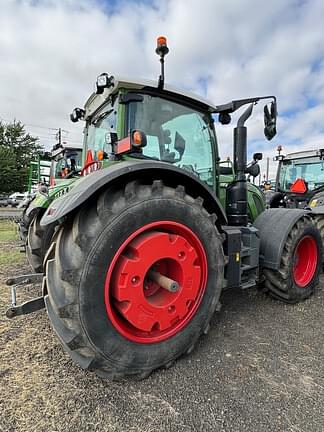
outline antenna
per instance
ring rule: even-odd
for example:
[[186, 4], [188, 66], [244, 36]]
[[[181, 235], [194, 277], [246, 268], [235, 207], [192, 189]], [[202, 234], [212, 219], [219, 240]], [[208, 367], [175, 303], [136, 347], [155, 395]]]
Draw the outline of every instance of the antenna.
[[169, 53], [169, 49], [167, 46], [167, 41], [166, 37], [162, 36], [161, 36], [157, 38], [157, 45], [156, 52], [160, 57], [161, 69], [161, 73], [159, 77], [158, 86], [159, 90], [163, 90], [164, 84], [164, 56]]

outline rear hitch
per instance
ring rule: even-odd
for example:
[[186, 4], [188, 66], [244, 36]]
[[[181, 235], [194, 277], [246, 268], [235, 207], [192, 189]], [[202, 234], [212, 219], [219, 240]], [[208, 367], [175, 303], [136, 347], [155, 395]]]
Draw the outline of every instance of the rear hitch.
[[8, 308], [6, 312], [6, 317], [10, 319], [14, 317], [31, 313], [44, 308], [45, 307], [44, 298], [41, 296], [25, 302], [17, 306], [17, 288], [22, 287], [26, 285], [42, 281], [43, 277], [43, 273], [37, 273], [35, 274], [29, 274], [7, 279], [6, 284], [11, 287], [11, 307]]

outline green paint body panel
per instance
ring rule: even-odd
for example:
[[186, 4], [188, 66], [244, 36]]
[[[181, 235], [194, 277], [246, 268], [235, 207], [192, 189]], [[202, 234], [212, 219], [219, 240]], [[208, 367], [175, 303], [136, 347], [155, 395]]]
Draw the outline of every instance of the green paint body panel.
[[46, 196], [38, 192], [35, 197], [30, 203], [27, 210], [27, 214], [31, 213], [37, 209], [47, 209], [54, 200], [67, 193], [73, 188], [74, 184], [78, 179], [72, 178], [73, 179], [61, 180], [60, 183], [48, 189], [48, 195]]

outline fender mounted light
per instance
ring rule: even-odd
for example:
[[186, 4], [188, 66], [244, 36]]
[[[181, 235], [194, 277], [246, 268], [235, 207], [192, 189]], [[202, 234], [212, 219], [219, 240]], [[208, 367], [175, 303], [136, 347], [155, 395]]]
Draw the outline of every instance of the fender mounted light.
[[145, 133], [139, 130], [133, 130], [131, 134], [132, 142], [132, 146], [137, 147], [135, 148], [144, 147], [147, 145], [147, 139]]
[[119, 154], [125, 153], [133, 151], [140, 151], [141, 148], [146, 146], [147, 144], [147, 139], [145, 133], [139, 130], [133, 130], [128, 137], [125, 138], [118, 141], [114, 144], [114, 153], [118, 155]]
[[97, 160], [101, 161], [102, 160], [104, 159], [104, 151], [102, 150], [98, 150], [97, 153]]

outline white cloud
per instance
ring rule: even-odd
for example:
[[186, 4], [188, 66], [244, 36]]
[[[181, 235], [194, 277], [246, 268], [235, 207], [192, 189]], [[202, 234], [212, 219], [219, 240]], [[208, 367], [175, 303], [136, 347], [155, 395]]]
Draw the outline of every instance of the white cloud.
[[[275, 94], [278, 98], [279, 110], [278, 137], [270, 143], [263, 139], [262, 106], [257, 108], [255, 117], [249, 120], [249, 137], [253, 139], [252, 152], [257, 150], [255, 143], [272, 159], [277, 145], [282, 143], [287, 151], [318, 146], [324, 142], [322, 122], [324, 115], [324, 27], [321, 20], [324, 15], [324, 2], [320, 0], [305, 1], [295, 0], [275, 0], [268, 2], [249, 0], [242, 2], [219, 0], [171, 0], [163, 2], [114, 2], [113, 9], [107, 1], [84, 0], [80, 1], [64, 0], [52, 1], [0, 0], [0, 56], [2, 63], [0, 70], [0, 118], [10, 119], [17, 118], [28, 124], [60, 127], [72, 131], [70, 139], [81, 140], [81, 128], [70, 123], [67, 116], [75, 106], [82, 106], [92, 90], [95, 77], [102, 72], [156, 79], [159, 73], [159, 62], [154, 52], [156, 36], [163, 34], [168, 36], [170, 52], [166, 60], [167, 82], [202, 93], [201, 79], [207, 84], [207, 96], [217, 104], [236, 98]], [[232, 154], [232, 128], [219, 126], [218, 137], [221, 156]], [[48, 146], [48, 130], [29, 127], [30, 131], [39, 134]]]

